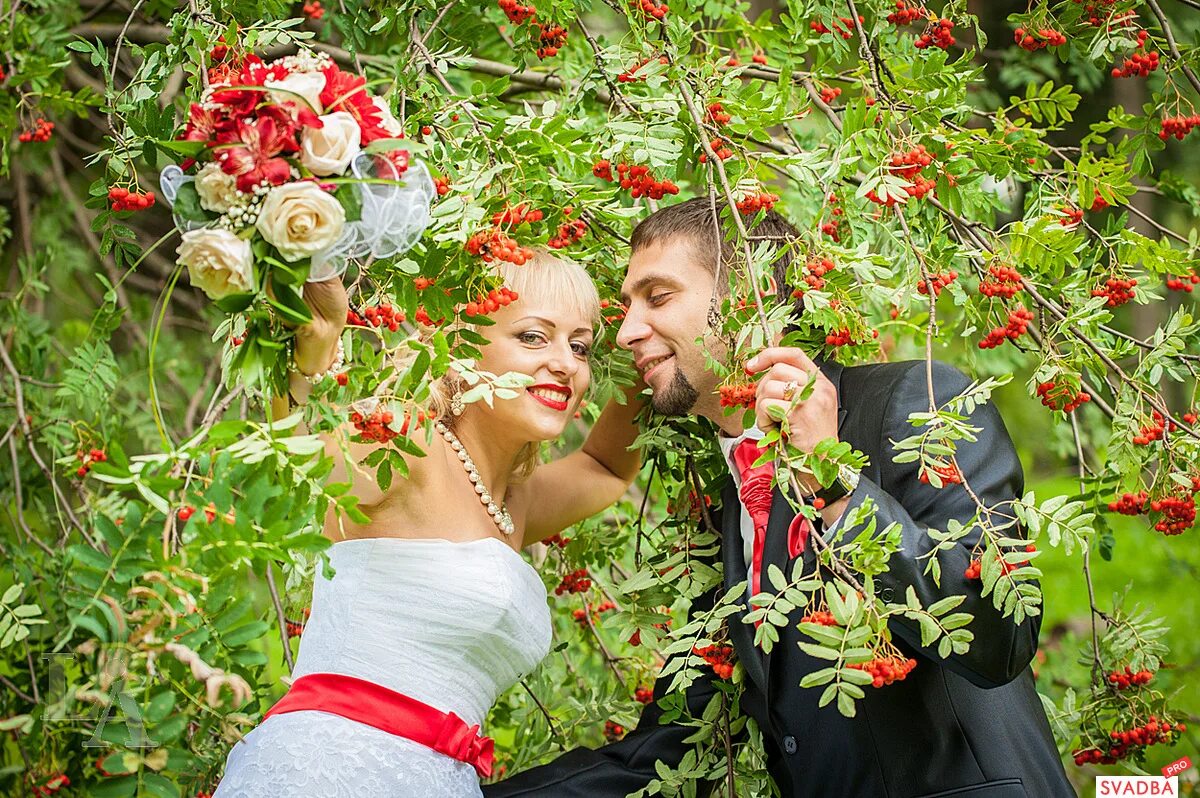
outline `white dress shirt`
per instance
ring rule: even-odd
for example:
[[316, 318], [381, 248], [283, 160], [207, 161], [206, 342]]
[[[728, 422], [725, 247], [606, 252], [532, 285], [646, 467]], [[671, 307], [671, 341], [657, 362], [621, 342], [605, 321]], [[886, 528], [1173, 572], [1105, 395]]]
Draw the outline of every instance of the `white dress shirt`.
[[[759, 441], [766, 435], [759, 427], [754, 426], [735, 438], [722, 434], [718, 434], [718, 441], [736, 488], [740, 491], [742, 482], [741, 473], [734, 459], [734, 450], [745, 440]], [[749, 569], [752, 557], [754, 534], [754, 524], [745, 505], [741, 503], [740, 530], [742, 539], [744, 560]], [[822, 540], [828, 540], [835, 532], [837, 527], [840, 519], [822, 530]]]

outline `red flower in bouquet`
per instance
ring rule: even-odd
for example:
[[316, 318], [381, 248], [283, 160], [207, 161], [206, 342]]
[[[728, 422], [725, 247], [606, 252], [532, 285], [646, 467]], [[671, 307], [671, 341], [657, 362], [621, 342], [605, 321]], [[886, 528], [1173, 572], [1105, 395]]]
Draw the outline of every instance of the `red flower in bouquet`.
[[207, 143], [214, 141], [218, 133], [231, 130], [233, 126], [233, 121], [224, 110], [218, 107], [208, 107], [193, 102], [190, 108], [189, 119], [185, 132], [181, 138], [188, 141], [195, 141]]
[[251, 193], [255, 186], [264, 181], [272, 185], [280, 185], [290, 180], [290, 164], [279, 154], [285, 150], [295, 151], [296, 145], [293, 131], [279, 125], [270, 115], [253, 120], [238, 119], [235, 131], [221, 135], [218, 139], [215, 159], [225, 173], [237, 176], [237, 189], [245, 193]]
[[348, 73], [334, 65], [323, 70], [327, 81], [319, 97], [326, 114], [342, 111], [350, 113], [358, 123], [361, 129], [361, 143], [364, 145], [377, 139], [391, 138], [382, 125], [382, 114], [365, 88], [366, 78]]

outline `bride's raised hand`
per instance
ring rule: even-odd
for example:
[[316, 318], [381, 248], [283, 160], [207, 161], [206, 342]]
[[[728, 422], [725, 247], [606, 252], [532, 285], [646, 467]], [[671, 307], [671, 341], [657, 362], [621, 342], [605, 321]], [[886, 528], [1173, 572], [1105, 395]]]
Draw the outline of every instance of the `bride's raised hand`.
[[336, 277], [325, 281], [304, 283], [303, 297], [313, 316], [313, 321], [297, 329], [297, 335], [329, 340], [338, 336], [346, 323], [349, 301], [345, 287], [340, 278]]
[[312, 315], [312, 321], [296, 327], [294, 360], [300, 371], [306, 374], [318, 373], [327, 369], [334, 360], [337, 341], [346, 323], [349, 301], [345, 287], [340, 278], [336, 277], [325, 281], [304, 283], [303, 298]]

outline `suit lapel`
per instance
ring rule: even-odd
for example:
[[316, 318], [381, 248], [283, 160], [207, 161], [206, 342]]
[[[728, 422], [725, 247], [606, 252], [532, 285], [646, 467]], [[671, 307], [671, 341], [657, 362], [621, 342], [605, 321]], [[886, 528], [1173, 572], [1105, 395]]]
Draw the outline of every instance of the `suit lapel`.
[[[722, 548], [724, 567], [724, 591], [727, 592], [739, 583], [746, 583], [748, 577], [741, 533], [741, 518], [742, 508], [734, 482], [731, 477], [727, 482], [722, 495]], [[766, 689], [765, 672], [760, 650], [754, 646], [754, 627], [744, 622], [745, 612], [740, 611], [729, 616], [728, 625], [732, 642], [747, 674], [763, 693]]]

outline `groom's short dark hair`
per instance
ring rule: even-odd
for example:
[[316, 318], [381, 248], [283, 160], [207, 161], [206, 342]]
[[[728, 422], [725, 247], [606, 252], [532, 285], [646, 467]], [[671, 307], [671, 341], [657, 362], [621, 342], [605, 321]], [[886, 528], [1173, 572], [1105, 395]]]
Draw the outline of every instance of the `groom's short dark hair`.
[[[727, 291], [729, 269], [738, 256], [738, 246], [734, 242], [736, 230], [731, 221], [722, 220], [722, 211], [727, 209], [727, 203], [718, 199], [714, 206], [707, 197], [697, 197], [658, 210], [640, 222], [633, 230], [630, 241], [631, 251], [676, 239], [687, 240], [696, 262], [713, 271], [720, 297]], [[786, 276], [793, 259], [793, 249], [799, 240], [799, 231], [778, 212], [770, 210], [760, 216], [744, 214], [742, 217], [752, 237], [772, 240], [780, 255], [772, 265], [771, 272], [780, 296], [786, 296], [792, 292]], [[753, 252], [759, 242], [752, 241], [750, 247]]]

